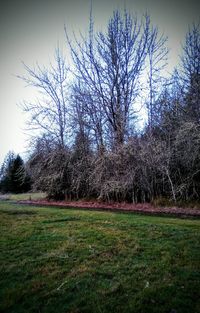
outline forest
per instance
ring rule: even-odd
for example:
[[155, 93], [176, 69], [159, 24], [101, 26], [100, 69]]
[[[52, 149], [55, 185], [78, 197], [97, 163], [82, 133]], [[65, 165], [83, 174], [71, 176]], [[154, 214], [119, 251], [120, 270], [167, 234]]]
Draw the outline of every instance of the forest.
[[[185, 37], [179, 62], [170, 75], [166, 73], [169, 52], [167, 38], [152, 22], [149, 15], [145, 14], [141, 17], [124, 12], [114, 11], [107, 24], [105, 31], [97, 31], [91, 13], [87, 36], [80, 35], [73, 38], [69, 37], [66, 25], [64, 28], [66, 47], [70, 53], [70, 62], [58, 45], [55, 50], [54, 61], [47, 66], [37, 64], [34, 68], [23, 63], [25, 75], [19, 77], [25, 84], [38, 91], [38, 97], [32, 102], [24, 100], [20, 107], [27, 115], [27, 121], [32, 138], [30, 142], [30, 151], [28, 160], [23, 165], [23, 160], [17, 175], [25, 191], [30, 188], [46, 192], [49, 199], [96, 199], [104, 201], [124, 201], [134, 203], [153, 202], [161, 199], [177, 203], [197, 202], [200, 198], [200, 24], [191, 24]], [[10, 188], [5, 186], [16, 158], [7, 156], [0, 172], [1, 181], [0, 187], [3, 192], [8, 192]], [[20, 192], [14, 189], [9, 191]]]

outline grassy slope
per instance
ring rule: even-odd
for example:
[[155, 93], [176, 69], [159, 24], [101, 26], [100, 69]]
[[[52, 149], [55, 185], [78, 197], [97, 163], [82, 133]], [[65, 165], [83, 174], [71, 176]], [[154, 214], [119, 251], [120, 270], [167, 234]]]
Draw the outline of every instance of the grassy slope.
[[200, 290], [200, 235], [199, 231], [200, 221], [196, 220], [186, 220], [115, 213], [95, 212], [53, 208], [40, 208], [21, 206], [7, 202], [0, 202], [0, 311], [17, 313], [46, 312], [72, 313], [85, 312], [135, 312], [139, 313], [163, 312], [176, 313], [200, 312], [199, 294]]

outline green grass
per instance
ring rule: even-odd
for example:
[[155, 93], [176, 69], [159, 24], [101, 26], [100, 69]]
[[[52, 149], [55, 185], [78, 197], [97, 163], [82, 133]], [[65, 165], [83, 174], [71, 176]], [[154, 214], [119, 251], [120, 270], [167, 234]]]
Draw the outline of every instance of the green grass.
[[8, 195], [8, 199], [11, 200], [15, 201], [22, 200], [37, 200], [44, 199], [46, 196], [46, 194], [41, 192], [37, 192], [33, 193], [29, 192], [30, 193], [13, 194]]
[[73, 313], [94, 312], [161, 313], [195, 313], [200, 312], [200, 263], [200, 245], [199, 220], [191, 220], [117, 213], [99, 212], [52, 208], [20, 206], [9, 202], [1, 201], [0, 209], [0, 311], [18, 313], [46, 312]]

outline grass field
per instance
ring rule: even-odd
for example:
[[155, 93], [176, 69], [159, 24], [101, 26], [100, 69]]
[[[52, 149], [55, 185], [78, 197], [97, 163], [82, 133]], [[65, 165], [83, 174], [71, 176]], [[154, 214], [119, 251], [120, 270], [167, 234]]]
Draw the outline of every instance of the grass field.
[[200, 313], [200, 221], [173, 218], [144, 216], [129, 214], [97, 212], [66, 209], [21, 206], [7, 201], [0, 201], [0, 311], [17, 313], [46, 312], [59, 313], [102, 312], [169, 313]]
[[9, 199], [14, 201], [25, 200], [40, 200], [45, 198], [46, 196], [46, 194], [41, 192], [37, 192], [33, 193], [29, 192], [30, 193], [13, 194], [9, 195], [8, 196]]
[[0, 200], [9, 200], [13, 201], [28, 200], [42, 200], [46, 198], [46, 194], [42, 192], [29, 192], [27, 193], [11, 194], [0, 194]]

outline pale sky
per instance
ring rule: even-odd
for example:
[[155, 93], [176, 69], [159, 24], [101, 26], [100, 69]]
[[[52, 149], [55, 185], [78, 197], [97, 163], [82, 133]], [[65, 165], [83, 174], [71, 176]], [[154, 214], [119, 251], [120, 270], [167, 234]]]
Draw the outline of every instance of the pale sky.
[[[86, 34], [88, 27], [88, 20], [91, 0], [27, 0], [9, 1], [1, 1], [0, 14], [0, 68], [1, 72], [0, 79], [0, 165], [9, 150], [19, 153], [24, 157], [26, 149], [28, 136], [25, 131], [25, 117], [21, 110], [17, 105], [20, 101], [29, 99], [33, 101], [35, 95], [32, 89], [25, 87], [23, 82], [17, 79], [15, 75], [20, 75], [24, 73], [21, 61], [24, 61], [27, 65], [31, 66], [37, 63], [47, 65], [53, 56], [56, 45], [58, 41], [63, 48], [63, 52], [67, 55], [67, 48], [65, 43], [64, 28], [64, 22], [70, 33], [74, 30], [76, 32], [81, 31]], [[128, 0], [124, 1], [116, 0], [93, 0], [93, 15], [97, 31], [103, 29], [105, 26], [114, 9], [123, 9], [124, 7], [131, 12], [144, 13], [146, 10], [151, 16], [152, 22], [158, 26], [161, 33], [164, 32], [168, 37], [168, 45], [170, 49], [169, 62], [169, 71], [178, 60], [178, 56], [181, 52], [181, 43], [183, 40], [189, 24], [199, 20], [200, 10], [200, 1], [192, 0]]]

